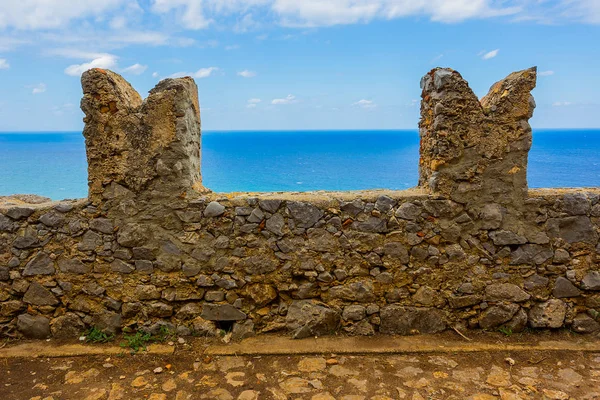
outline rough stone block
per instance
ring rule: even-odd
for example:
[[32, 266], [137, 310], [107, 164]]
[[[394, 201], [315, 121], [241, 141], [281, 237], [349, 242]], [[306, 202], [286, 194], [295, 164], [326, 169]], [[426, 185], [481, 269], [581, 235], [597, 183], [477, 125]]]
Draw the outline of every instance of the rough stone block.
[[517, 304], [510, 304], [501, 304], [497, 306], [493, 306], [486, 309], [482, 314], [479, 321], [479, 324], [482, 329], [491, 329], [499, 326], [511, 320], [520, 308]]
[[49, 319], [43, 316], [34, 316], [27, 314], [23, 314], [18, 316], [17, 321], [17, 328], [26, 338], [37, 339], [44, 339], [48, 338], [51, 334], [50, 323]]
[[56, 318], [52, 320], [51, 325], [51, 330], [53, 337], [62, 338], [66, 338], [73, 339], [79, 337], [85, 330], [85, 325], [77, 315], [73, 313], [67, 313], [64, 315]]
[[592, 333], [600, 331], [600, 323], [599, 323], [587, 314], [578, 314], [573, 321], [572, 328], [575, 332], [582, 333]]
[[342, 318], [347, 321], [360, 321], [366, 317], [366, 307], [359, 305], [352, 305], [344, 308], [342, 315]]
[[340, 314], [336, 311], [319, 302], [308, 300], [293, 301], [288, 310], [286, 318], [286, 326], [292, 333], [293, 338], [300, 339], [309, 337], [329, 335], [334, 333], [338, 328], [340, 324]]
[[519, 287], [513, 284], [506, 283], [504, 284], [493, 284], [486, 287], [486, 300], [491, 301], [499, 301], [522, 302], [528, 300], [531, 296]]
[[5, 215], [15, 220], [18, 220], [27, 218], [32, 215], [35, 211], [35, 209], [31, 207], [21, 206], [17, 206], [19, 207], [14, 207], [10, 208], [4, 212]]
[[547, 223], [548, 232], [551, 237], [564, 239], [567, 243], [575, 243], [580, 242], [584, 243], [595, 244], [598, 240], [598, 235], [594, 226], [588, 216], [573, 216], [571, 217], [549, 219]]
[[306, 203], [302, 202], [287, 202], [287, 208], [289, 212], [292, 217], [297, 222], [297, 226], [301, 228], [309, 228], [315, 225], [319, 219], [323, 216], [323, 211], [311, 204]]
[[443, 312], [434, 308], [423, 308], [405, 307], [397, 305], [389, 305], [380, 310], [381, 320], [380, 332], [388, 334], [410, 335], [417, 333], [426, 334], [443, 332], [446, 328], [445, 316]]
[[215, 201], [209, 203], [204, 211], [204, 216], [209, 218], [221, 216], [225, 211], [225, 207], [219, 203]]
[[552, 299], [545, 302], [535, 304], [530, 310], [528, 315], [530, 326], [534, 328], [560, 328], [563, 324], [567, 310], [567, 305], [562, 300]]
[[53, 306], [59, 303], [55, 296], [48, 289], [36, 282], [32, 282], [29, 287], [22, 300], [26, 303], [38, 306]]
[[47, 275], [51, 275], [55, 273], [54, 263], [52, 259], [44, 252], [39, 252], [32, 260], [27, 263], [23, 272], [23, 276]]
[[222, 305], [220, 304], [215, 304], [205, 303], [203, 306], [201, 317], [206, 320], [213, 321], [237, 321], [246, 319], [247, 315], [238, 309], [233, 306], [229, 304]]
[[584, 289], [589, 290], [597, 291], [600, 290], [600, 272], [598, 271], [591, 271], [586, 274], [582, 280], [582, 285]]
[[78, 259], [66, 259], [62, 258], [58, 260], [58, 266], [61, 271], [67, 273], [82, 274], [86, 274], [92, 271], [92, 265], [88, 263], [88, 264], [84, 263]]
[[557, 277], [553, 291], [553, 296], [557, 298], [563, 298], [576, 297], [581, 295], [580, 290], [576, 287], [567, 279], [563, 277]]

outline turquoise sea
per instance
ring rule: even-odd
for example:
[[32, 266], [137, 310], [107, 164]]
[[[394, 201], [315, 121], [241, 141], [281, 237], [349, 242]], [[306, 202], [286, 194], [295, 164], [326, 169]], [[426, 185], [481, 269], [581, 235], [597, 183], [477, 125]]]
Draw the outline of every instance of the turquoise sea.
[[[204, 185], [217, 192], [246, 191], [300, 191], [323, 190], [353, 190], [375, 188], [404, 189], [417, 185], [418, 148], [419, 140], [417, 131], [411, 130], [391, 131], [204, 131], [202, 138], [202, 171]], [[87, 171], [84, 142], [81, 132], [51, 132], [17, 133], [0, 133], [0, 195], [23, 193], [37, 194], [56, 199], [85, 197], [87, 193]], [[581, 187], [600, 186], [600, 129], [592, 130], [536, 130], [529, 160], [528, 178], [530, 187]]]

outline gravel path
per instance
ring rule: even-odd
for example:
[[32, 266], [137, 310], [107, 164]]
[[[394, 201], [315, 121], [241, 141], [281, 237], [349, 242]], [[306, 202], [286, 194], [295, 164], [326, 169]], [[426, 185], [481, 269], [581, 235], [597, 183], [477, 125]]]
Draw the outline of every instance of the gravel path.
[[176, 400], [197, 399], [242, 400], [265, 399], [343, 400], [428, 399], [600, 399], [600, 354], [568, 351], [544, 352], [527, 351], [517, 352], [414, 354], [408, 355], [345, 355], [325, 354], [321, 356], [264, 356], [224, 357], [200, 355], [183, 344], [171, 356], [132, 355], [52, 358], [0, 359], [0, 390], [2, 400], [44, 399], [111, 400], [125, 399]]

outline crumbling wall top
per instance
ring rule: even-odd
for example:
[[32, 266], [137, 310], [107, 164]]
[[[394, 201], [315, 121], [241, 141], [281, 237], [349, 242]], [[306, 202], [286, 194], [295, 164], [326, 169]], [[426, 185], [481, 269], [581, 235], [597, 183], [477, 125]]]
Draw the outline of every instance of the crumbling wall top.
[[111, 71], [93, 68], [82, 75], [83, 98], [81, 104], [85, 117], [84, 135], [86, 139], [89, 179], [89, 198], [96, 203], [113, 197], [116, 191], [124, 192], [130, 191], [138, 195], [159, 196], [176, 196], [193, 188], [201, 191], [200, 156], [200, 110], [196, 85], [192, 78], [167, 79], [160, 82], [150, 93], [149, 97], [143, 101], [138, 93], [119, 75]]
[[[528, 122], [536, 105], [530, 93], [536, 82], [536, 68], [515, 72], [492, 86], [488, 94], [480, 101], [457, 71], [445, 68], [435, 68], [421, 80], [422, 96], [420, 128], [421, 147], [419, 187], [429, 193], [442, 196], [464, 204], [484, 204], [492, 201], [506, 206], [522, 204], [527, 194], [527, 159], [532, 139], [531, 127]], [[203, 191], [200, 169], [200, 113], [196, 86], [192, 78], [167, 79], [160, 82], [145, 100], [119, 75], [111, 71], [92, 69], [81, 76], [84, 95], [82, 102], [86, 125], [84, 132], [88, 152], [90, 199], [96, 203], [129, 192], [155, 199], [167, 198], [195, 191]]]
[[494, 201], [506, 204], [520, 204], [526, 196], [527, 190], [526, 170], [528, 152], [531, 146], [532, 136], [528, 120], [533, 114], [535, 103], [530, 93], [536, 82], [536, 67], [510, 74], [507, 78], [494, 84], [487, 95], [480, 101], [459, 73], [451, 69], [435, 68], [421, 80], [422, 96], [420, 128], [421, 142], [420, 176], [419, 185], [434, 193], [444, 195], [462, 203], [482, 203]]

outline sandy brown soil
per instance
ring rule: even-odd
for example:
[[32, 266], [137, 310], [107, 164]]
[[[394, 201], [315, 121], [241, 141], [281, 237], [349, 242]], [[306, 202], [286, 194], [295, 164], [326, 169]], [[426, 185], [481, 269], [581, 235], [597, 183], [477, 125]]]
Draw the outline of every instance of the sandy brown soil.
[[[203, 350], [211, 343], [198, 339], [175, 344], [175, 353], [169, 356], [133, 355], [126, 351], [119, 355], [46, 358], [0, 358], [0, 391], [3, 400], [40, 399], [154, 399], [221, 399], [225, 400], [278, 399], [332, 399], [355, 400], [414, 399], [600, 399], [600, 353], [577, 351], [502, 351], [467, 353], [455, 352], [400, 354], [335, 354], [280, 356], [209, 356]], [[541, 336], [514, 335], [508, 338], [495, 334], [477, 335], [474, 343], [537, 342]], [[598, 338], [575, 336], [564, 333], [547, 335], [541, 339], [571, 339], [591, 343]], [[456, 335], [439, 335], [441, 343], [456, 340]]]

